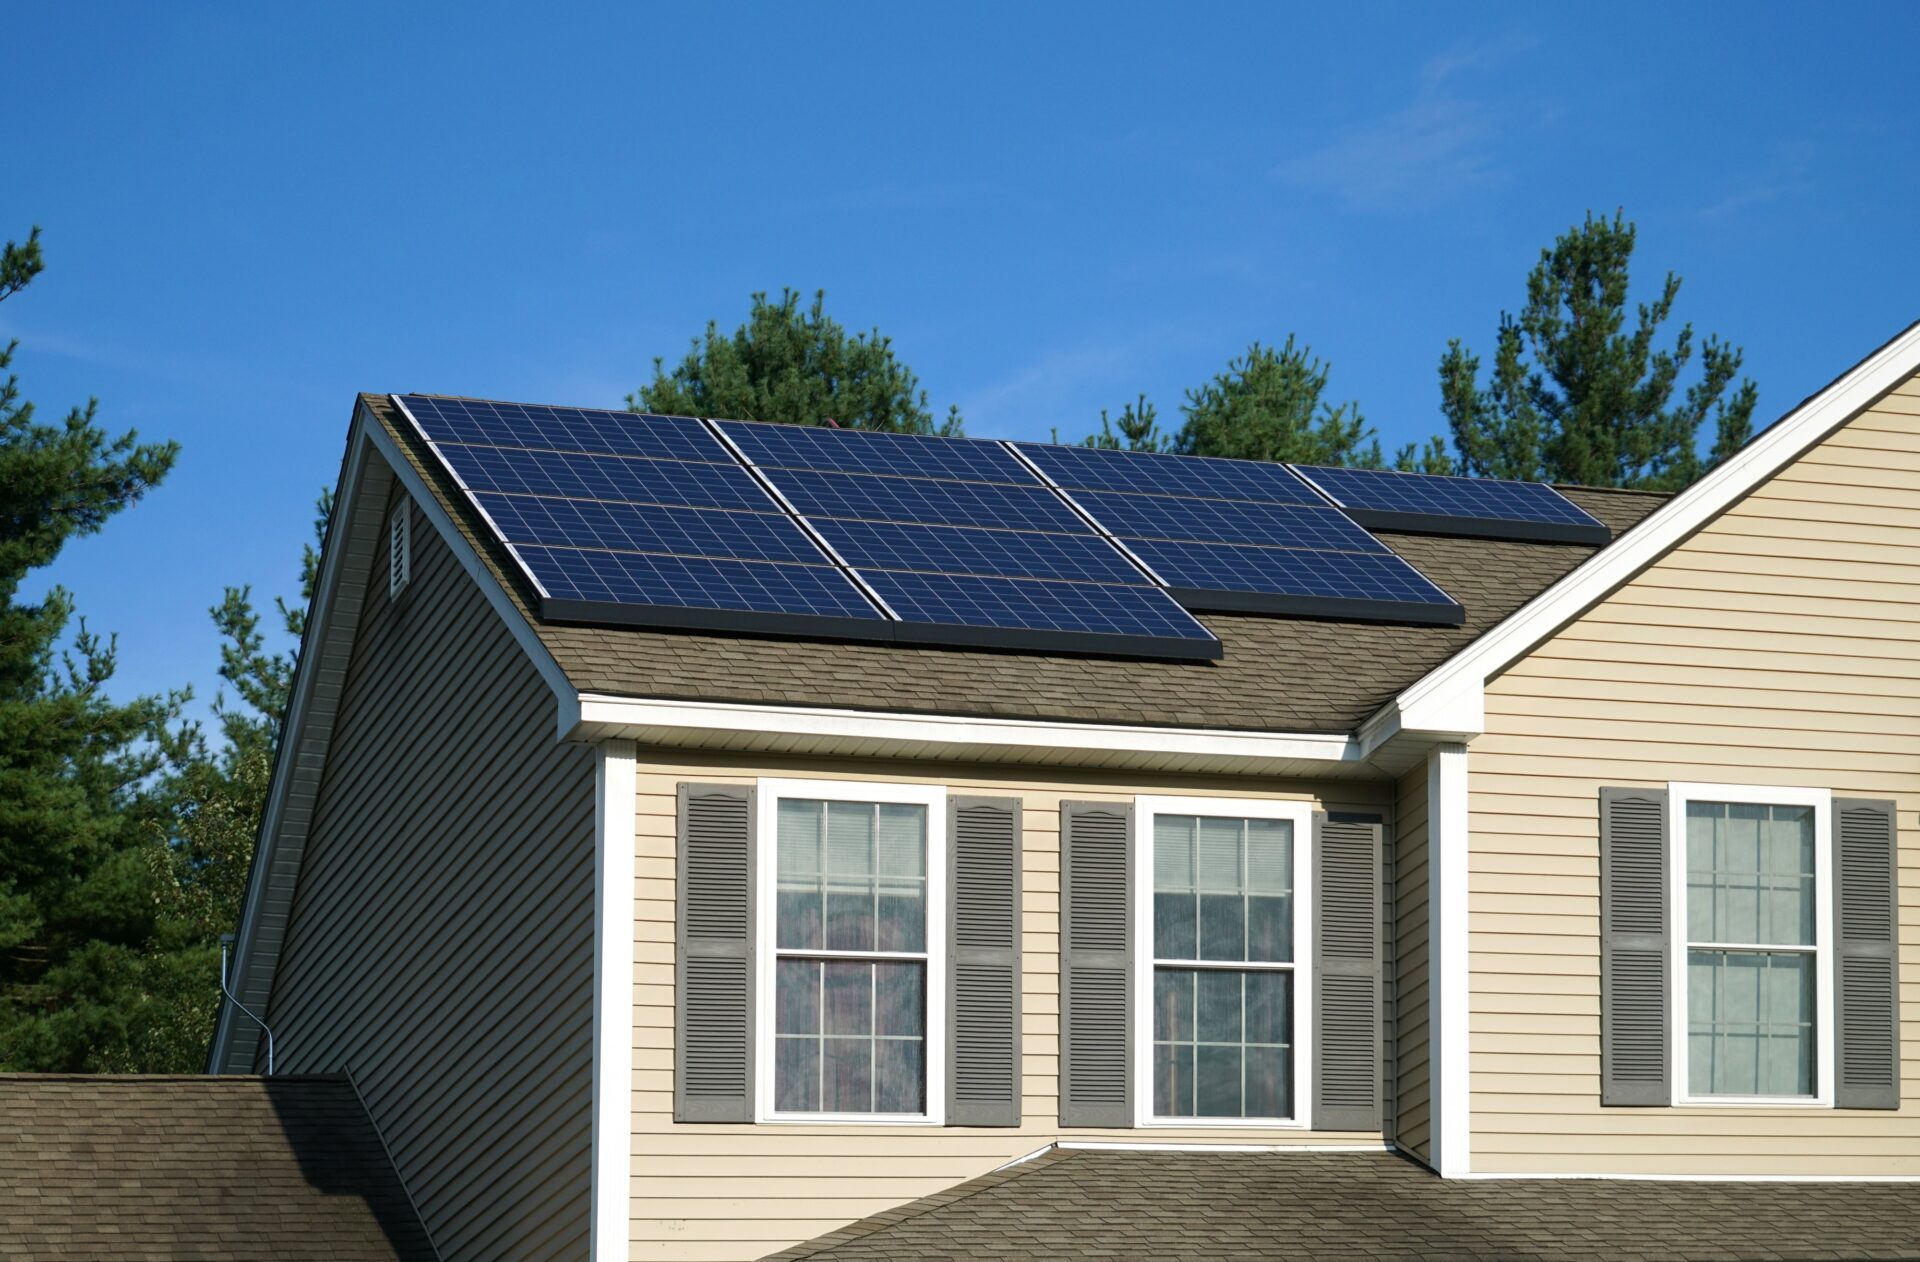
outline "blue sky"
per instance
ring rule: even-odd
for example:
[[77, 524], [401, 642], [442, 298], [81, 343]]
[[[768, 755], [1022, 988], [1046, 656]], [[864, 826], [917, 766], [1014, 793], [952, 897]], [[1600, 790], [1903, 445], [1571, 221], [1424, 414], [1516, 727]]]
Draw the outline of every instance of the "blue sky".
[[1450, 336], [1485, 350], [1539, 249], [1588, 210], [1622, 208], [1640, 225], [1639, 276], [1685, 275], [1678, 315], [1743, 346], [1769, 421], [1920, 314], [1920, 96], [1911, 71], [1920, 7], [1655, 6], [969, 7], [941, 15], [928, 6], [421, 6], [36, 5], [10, 15], [4, 237], [44, 224], [49, 271], [0, 310], [26, 394], [50, 414], [97, 395], [103, 424], [182, 442], [181, 464], [161, 490], [54, 566], [95, 629], [120, 633], [122, 694], [190, 683], [210, 698], [217, 645], [205, 613], [227, 584], [252, 583], [260, 596], [290, 590], [316, 491], [336, 476], [354, 391], [420, 390], [615, 407], [711, 318], [731, 329], [755, 289], [826, 288], [832, 315], [889, 333], [940, 411], [957, 401], [974, 436], [1077, 436], [1144, 390], [1171, 420], [1182, 394], [1252, 342], [1298, 335], [1333, 364], [1332, 391], [1357, 401], [1390, 446], [1438, 429], [1436, 363]]

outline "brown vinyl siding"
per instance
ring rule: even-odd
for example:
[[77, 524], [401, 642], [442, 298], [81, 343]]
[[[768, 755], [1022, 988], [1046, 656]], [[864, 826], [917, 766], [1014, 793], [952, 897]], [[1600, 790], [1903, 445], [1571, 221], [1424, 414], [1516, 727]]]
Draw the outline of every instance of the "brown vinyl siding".
[[591, 749], [555, 742], [553, 694], [443, 541], [418, 515], [412, 525], [412, 579], [396, 601], [388, 599], [386, 567], [372, 567], [268, 1016], [283, 1072], [352, 1072], [434, 1239], [447, 1259], [580, 1257], [586, 1246], [590, 1170], [594, 767]]
[[[1920, 1175], [1920, 728], [1920, 385], [1909, 379], [1488, 685], [1486, 735], [1472, 743], [1470, 891], [1473, 1170], [1484, 1172], [1569, 1172]], [[1697, 781], [1828, 788], [1838, 795], [1899, 801], [1904, 1106], [1896, 1112], [1779, 1108], [1600, 1108], [1597, 789]]]
[[1428, 841], [1427, 770], [1423, 763], [1402, 777], [1395, 787], [1394, 896], [1395, 1055], [1392, 1061], [1396, 1081], [1392, 1094], [1396, 1108], [1395, 1143], [1425, 1161], [1431, 1160], [1427, 960], [1429, 956], [1427, 878]]
[[[637, 805], [634, 1139], [632, 1182], [633, 1258], [750, 1259], [968, 1179], [1060, 1139], [1252, 1144], [1381, 1143], [1381, 1134], [1206, 1127], [1065, 1131], [1058, 1125], [1059, 804], [1062, 799], [1127, 799], [1148, 793], [1308, 799], [1334, 810], [1390, 813], [1391, 793], [1385, 783], [1240, 781], [1218, 778], [1143, 783], [1061, 769], [1041, 779], [989, 768], [850, 760], [783, 763], [643, 750], [638, 772]], [[676, 789], [681, 781], [750, 783], [762, 775], [935, 784], [954, 792], [1019, 797], [1023, 803], [1023, 1123], [1017, 1128], [803, 1125], [679, 1125], [672, 1121], [673, 980]]]

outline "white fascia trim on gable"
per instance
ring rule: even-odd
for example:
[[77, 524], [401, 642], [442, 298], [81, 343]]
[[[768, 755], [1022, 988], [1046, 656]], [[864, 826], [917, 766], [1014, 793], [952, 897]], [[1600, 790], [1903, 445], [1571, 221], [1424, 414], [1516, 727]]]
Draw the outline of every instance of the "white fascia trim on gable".
[[1626, 582], [1920, 368], [1920, 324], [1916, 322], [1774, 424], [1743, 449], [1464, 649], [1402, 692], [1360, 726], [1359, 738], [1369, 754], [1398, 731], [1470, 736], [1484, 729], [1481, 694], [1486, 682], [1603, 597]]
[[579, 726], [570, 734], [576, 739], [593, 740], [631, 736], [638, 732], [729, 733], [841, 738], [905, 745], [935, 744], [983, 750], [1022, 749], [1204, 757], [1268, 761], [1285, 760], [1354, 764], [1364, 761], [1357, 740], [1345, 734], [1295, 734], [1071, 723], [754, 704], [665, 700], [582, 693], [579, 698]]
[[590, 1253], [591, 1262], [627, 1262], [630, 1255], [633, 1035], [637, 778], [635, 748], [630, 741], [608, 741], [598, 748], [596, 762], [596, 848], [594, 905], [594, 976], [592, 1102], [592, 1155]]

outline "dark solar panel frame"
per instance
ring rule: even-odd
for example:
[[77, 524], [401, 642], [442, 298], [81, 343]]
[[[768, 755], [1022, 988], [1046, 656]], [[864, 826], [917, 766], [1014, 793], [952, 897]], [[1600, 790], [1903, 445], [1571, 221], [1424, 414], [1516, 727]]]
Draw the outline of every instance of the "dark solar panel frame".
[[1213, 660], [1221, 656], [1220, 641], [1161, 587], [871, 569], [862, 573], [899, 617], [897, 639], [931, 644], [952, 643], [955, 626], [966, 627], [971, 642], [984, 647], [1026, 648], [1051, 647], [1077, 653]]
[[1395, 553], [1353, 553], [1251, 545], [1128, 538], [1123, 541], [1166, 580], [1171, 594], [1189, 609], [1439, 625], [1462, 625], [1465, 611], [1450, 595]]
[[1611, 530], [1549, 485], [1496, 479], [1461, 478], [1411, 472], [1291, 466], [1359, 525], [1372, 529], [1451, 536], [1604, 546], [1612, 540]]

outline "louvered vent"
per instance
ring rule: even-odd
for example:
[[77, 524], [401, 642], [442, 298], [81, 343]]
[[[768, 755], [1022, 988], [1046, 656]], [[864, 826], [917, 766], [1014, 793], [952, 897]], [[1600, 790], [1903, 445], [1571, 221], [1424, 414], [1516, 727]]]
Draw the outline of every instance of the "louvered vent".
[[394, 510], [389, 522], [389, 599], [397, 597], [409, 582], [411, 566], [410, 527], [411, 516], [408, 502], [403, 500]]

